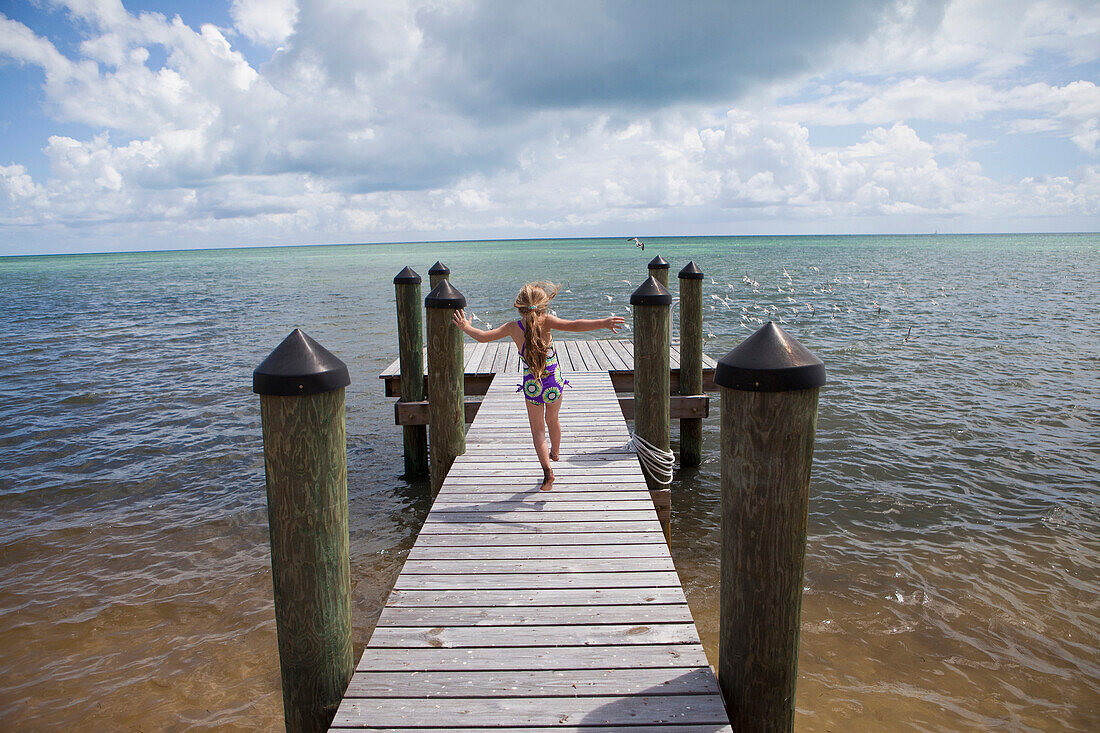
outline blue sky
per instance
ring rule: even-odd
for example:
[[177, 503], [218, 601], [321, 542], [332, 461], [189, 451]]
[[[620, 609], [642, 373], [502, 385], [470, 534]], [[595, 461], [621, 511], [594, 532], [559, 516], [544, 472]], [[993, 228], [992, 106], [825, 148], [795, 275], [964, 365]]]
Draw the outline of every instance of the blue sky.
[[1100, 11], [1096, 3], [1067, 0], [837, 0], [829, 3], [524, 1], [440, 0], [232, 0], [228, 2], [122, 2], [103, 0], [0, 1], [0, 255], [278, 244], [591, 235], [1040, 231], [1100, 230]]

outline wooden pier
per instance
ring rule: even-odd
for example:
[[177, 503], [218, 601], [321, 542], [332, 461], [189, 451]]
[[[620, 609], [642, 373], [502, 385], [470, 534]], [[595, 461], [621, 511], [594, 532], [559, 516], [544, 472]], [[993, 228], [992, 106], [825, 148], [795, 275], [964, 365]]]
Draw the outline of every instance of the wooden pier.
[[[634, 355], [632, 341], [617, 339], [585, 340], [554, 339], [559, 361], [565, 373], [596, 371], [608, 373], [616, 393], [630, 393], [634, 392]], [[496, 374], [514, 376], [518, 382], [522, 373], [519, 356], [511, 340], [464, 345], [464, 393], [468, 396], [484, 395]], [[709, 415], [709, 398], [706, 394], [694, 395], [679, 395], [680, 352], [674, 345], [670, 350], [671, 418], [703, 418]], [[400, 425], [425, 425], [428, 420], [428, 400], [395, 403], [395, 422]], [[400, 394], [400, 362], [396, 360], [379, 375], [385, 382], [385, 394], [392, 397]], [[713, 379], [716, 362], [704, 354], [702, 358], [703, 393], [718, 391]], [[634, 418], [634, 401], [632, 396], [620, 396], [619, 402], [624, 418]], [[465, 407], [467, 423], [472, 423], [480, 405], [477, 400], [468, 400]]]
[[[632, 392], [634, 383], [634, 354], [633, 343], [626, 339], [568, 340], [555, 338], [554, 342], [562, 369], [567, 373], [590, 371], [608, 372], [616, 392]], [[511, 339], [495, 342], [464, 345], [465, 395], [484, 395], [496, 374], [521, 374], [520, 358]], [[385, 395], [391, 397], [400, 395], [400, 362], [396, 360], [379, 375], [385, 382]], [[703, 392], [714, 392], [718, 389], [713, 380], [716, 362], [704, 354], [703, 359]], [[680, 354], [678, 347], [674, 344], [670, 350], [671, 391], [676, 392], [679, 386]]]
[[[485, 394], [466, 437], [466, 452], [453, 462], [332, 722], [332, 730], [561, 731], [671, 731], [697, 733], [731, 730], [716, 679], [704, 654], [638, 460], [629, 450], [623, 405], [616, 393], [632, 389], [633, 352], [629, 341], [556, 341], [560, 364], [570, 382], [560, 410], [564, 439], [552, 491], [539, 492], [542, 474], [532, 446], [525, 410], [517, 393], [520, 361], [511, 342], [467, 345], [465, 353], [466, 394]], [[704, 359], [704, 388], [713, 388], [714, 360]], [[395, 365], [383, 373], [390, 396], [399, 373]], [[678, 353], [672, 354], [672, 369], [677, 372]]]

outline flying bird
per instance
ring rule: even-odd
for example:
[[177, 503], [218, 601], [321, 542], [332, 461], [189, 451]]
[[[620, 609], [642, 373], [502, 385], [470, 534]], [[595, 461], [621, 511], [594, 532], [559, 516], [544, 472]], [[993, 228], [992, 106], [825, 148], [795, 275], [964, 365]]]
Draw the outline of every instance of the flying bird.
[[639, 238], [635, 237], [627, 240], [627, 241], [635, 243], [636, 246], [640, 248], [644, 251], [645, 245]]

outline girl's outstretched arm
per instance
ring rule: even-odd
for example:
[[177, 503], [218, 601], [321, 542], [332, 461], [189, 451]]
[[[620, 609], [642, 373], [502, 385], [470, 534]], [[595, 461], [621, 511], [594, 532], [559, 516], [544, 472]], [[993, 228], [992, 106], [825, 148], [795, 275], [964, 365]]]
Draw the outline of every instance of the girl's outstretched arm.
[[506, 323], [496, 328], [489, 330], [482, 330], [474, 327], [470, 318], [466, 316], [464, 309], [454, 311], [452, 319], [453, 323], [465, 333], [477, 341], [483, 343], [497, 340], [509, 334], [508, 330], [512, 323]]
[[611, 316], [600, 319], [580, 319], [572, 320], [562, 319], [556, 316], [547, 314], [545, 324], [551, 328], [564, 331], [579, 332], [591, 331], [606, 328], [610, 329], [614, 334], [625, 325], [625, 319], [620, 316]]

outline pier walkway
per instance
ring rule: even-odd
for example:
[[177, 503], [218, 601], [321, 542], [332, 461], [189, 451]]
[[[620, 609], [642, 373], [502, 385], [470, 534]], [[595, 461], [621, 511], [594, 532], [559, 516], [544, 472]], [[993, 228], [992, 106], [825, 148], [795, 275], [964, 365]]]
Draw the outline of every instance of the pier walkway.
[[[521, 400], [506, 352], [493, 351], [484, 398], [466, 437], [466, 453], [455, 460], [391, 594], [332, 724], [332, 730], [542, 731], [584, 731], [708, 733], [731, 730], [713, 672], [707, 662], [636, 456], [625, 447], [629, 437], [609, 367], [634, 368], [619, 352], [619, 362], [593, 342], [575, 342], [589, 345], [566, 350], [571, 367], [563, 364], [569, 382], [561, 410], [564, 440], [552, 492], [539, 492], [541, 474]], [[489, 357], [483, 343], [467, 353], [467, 370], [476, 354], [475, 373]]]
[[[633, 392], [634, 362], [633, 341], [626, 339], [606, 339], [572, 340], [554, 338], [562, 370], [568, 373], [590, 371], [599, 371], [608, 373], [617, 392]], [[509, 338], [497, 342], [470, 344], [464, 344], [465, 395], [483, 395], [496, 374], [503, 373], [521, 374], [520, 359], [514, 344]], [[400, 395], [400, 360], [395, 360], [379, 375], [385, 382], [386, 396]], [[704, 392], [717, 391], [713, 379], [716, 361], [704, 354], [702, 358]], [[680, 350], [674, 343], [670, 350], [671, 389], [676, 392], [679, 386]], [[425, 376], [428, 363], [425, 357]]]

